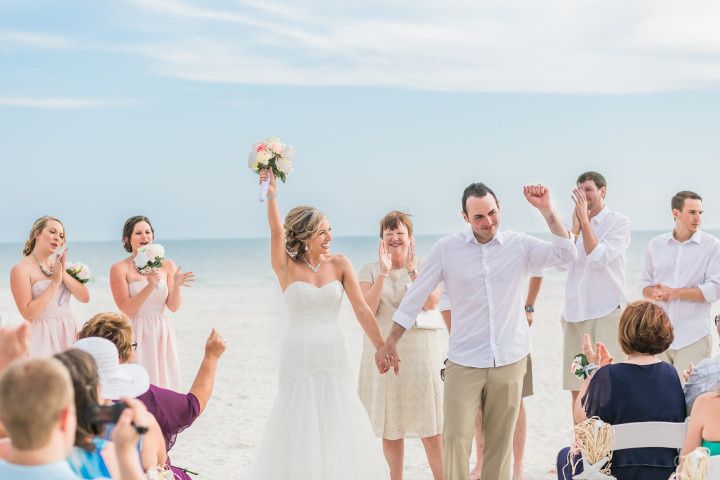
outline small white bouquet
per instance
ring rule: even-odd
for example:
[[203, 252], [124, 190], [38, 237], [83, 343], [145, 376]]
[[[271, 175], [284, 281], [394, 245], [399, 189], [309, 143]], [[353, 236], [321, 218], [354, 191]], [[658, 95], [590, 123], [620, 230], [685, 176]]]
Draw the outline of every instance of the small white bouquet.
[[66, 262], [66, 272], [80, 283], [87, 283], [91, 278], [91, 272], [87, 265], [79, 262]]
[[159, 244], [148, 244], [140, 247], [134, 260], [134, 263], [137, 269], [141, 274], [146, 275], [158, 271], [162, 266], [162, 261], [165, 257], [165, 251], [163, 246]]
[[[258, 174], [263, 170], [272, 169], [273, 173], [284, 183], [293, 169], [292, 161], [295, 152], [292, 147], [281, 142], [279, 138], [275, 137], [271, 137], [254, 144], [248, 157], [248, 167]], [[262, 203], [267, 197], [267, 193], [269, 186], [269, 180], [265, 180], [259, 187], [259, 199]]]

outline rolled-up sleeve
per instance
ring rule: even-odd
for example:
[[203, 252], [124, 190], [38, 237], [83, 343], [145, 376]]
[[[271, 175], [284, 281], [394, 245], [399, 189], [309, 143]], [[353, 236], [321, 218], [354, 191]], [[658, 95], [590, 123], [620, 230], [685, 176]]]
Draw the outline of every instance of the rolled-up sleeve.
[[706, 302], [714, 302], [720, 299], [720, 242], [715, 242], [713, 250], [711, 253], [710, 258], [703, 281], [698, 287], [702, 292]]
[[406, 329], [410, 329], [415, 324], [417, 316], [420, 312], [427, 298], [443, 279], [443, 271], [444, 271], [442, 246], [441, 242], [437, 242], [434, 246], [423, 264], [423, 268], [404, 296], [402, 301], [393, 316], [393, 321]]
[[588, 266], [593, 269], [602, 269], [625, 253], [630, 243], [631, 235], [631, 228], [629, 219], [625, 217], [620, 217], [608, 232], [606, 236], [600, 240], [591, 253], [587, 256]]
[[538, 239], [528, 235], [523, 236], [522, 243], [530, 272], [536, 272], [545, 268], [568, 264], [574, 261], [577, 257], [577, 250], [572, 239], [562, 237], [552, 234], [552, 238], [550, 242]]

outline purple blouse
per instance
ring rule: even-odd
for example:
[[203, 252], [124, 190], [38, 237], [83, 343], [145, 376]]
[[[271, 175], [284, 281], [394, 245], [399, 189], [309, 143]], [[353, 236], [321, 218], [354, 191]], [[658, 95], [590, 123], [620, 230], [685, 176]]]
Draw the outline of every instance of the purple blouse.
[[[191, 425], [200, 414], [200, 404], [195, 395], [191, 393], [183, 394], [151, 384], [147, 392], [137, 397], [145, 405], [147, 409], [156, 419], [161, 429], [166, 445], [168, 453], [176, 441], [176, 435]], [[189, 480], [190, 478], [182, 469], [171, 466], [169, 454], [167, 464], [180, 479]]]

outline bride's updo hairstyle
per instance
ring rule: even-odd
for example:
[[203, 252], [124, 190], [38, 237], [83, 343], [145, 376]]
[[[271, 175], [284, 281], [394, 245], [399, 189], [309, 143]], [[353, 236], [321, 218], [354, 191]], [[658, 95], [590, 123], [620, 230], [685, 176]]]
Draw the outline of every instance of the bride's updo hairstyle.
[[[46, 226], [49, 221], [54, 221], [58, 222], [62, 226], [64, 231], [64, 226], [60, 220], [54, 217], [45, 215], [35, 220], [32, 226], [29, 234], [24, 246], [23, 251], [23, 255], [26, 256], [30, 255], [35, 247], [36, 242], [37, 238]], [[65, 239], [63, 237], [63, 244], [65, 243]]]
[[305, 260], [309, 241], [319, 232], [322, 221], [325, 219], [325, 215], [319, 210], [311, 206], [305, 205], [301, 205], [290, 210], [286, 216], [284, 225], [285, 233], [285, 247], [288, 254], [297, 261], [301, 261]]
[[150, 227], [154, 241], [155, 232], [150, 219], [144, 216], [133, 216], [126, 220], [122, 232], [122, 240], [124, 248], [127, 252], [132, 253], [132, 247], [130, 241], [134, 228], [136, 224], [143, 221], [147, 223]]

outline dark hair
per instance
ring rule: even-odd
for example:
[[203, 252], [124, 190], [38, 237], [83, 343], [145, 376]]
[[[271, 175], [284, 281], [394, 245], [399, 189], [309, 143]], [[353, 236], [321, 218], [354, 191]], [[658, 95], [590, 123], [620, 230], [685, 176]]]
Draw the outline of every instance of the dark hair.
[[90, 406], [97, 405], [99, 401], [98, 392], [99, 378], [96, 364], [92, 356], [86, 352], [78, 349], [72, 348], [53, 356], [64, 365], [70, 374], [74, 391], [77, 422], [77, 427], [75, 437], [75, 445], [87, 451], [94, 452], [95, 448], [91, 438], [104, 434], [104, 425], [90, 423], [86, 416]]
[[132, 247], [130, 241], [134, 228], [136, 224], [143, 221], [148, 223], [154, 238], [155, 233], [152, 225], [148, 217], [142, 216], [133, 216], [126, 220], [123, 228], [122, 235], [122, 240], [124, 248], [127, 252], [132, 252]]
[[674, 332], [668, 316], [662, 307], [649, 301], [641, 300], [628, 304], [623, 312], [619, 321], [618, 332], [618, 340], [621, 348], [627, 355], [637, 353], [655, 355], [666, 351], [674, 340]]
[[698, 194], [694, 192], [690, 191], [680, 191], [673, 196], [671, 200], [671, 209], [675, 209], [679, 211], [682, 211], [686, 199], [691, 199], [698, 200], [702, 201], [702, 197]]
[[402, 224], [407, 228], [409, 237], [413, 235], [413, 224], [410, 218], [412, 216], [407, 213], [399, 211], [391, 211], [383, 217], [383, 218], [380, 222], [380, 238], [382, 238], [385, 230], [395, 230]]
[[597, 172], [593, 171], [588, 171], [581, 174], [578, 178], [576, 184], [580, 184], [585, 182], [589, 180], [593, 181], [597, 188], [599, 189], [607, 186], [606, 180], [603, 175]]
[[480, 198], [484, 197], [489, 194], [495, 199], [496, 203], [498, 203], [497, 197], [491, 188], [482, 183], [473, 183], [464, 189], [462, 200], [462, 208], [464, 213], [467, 214], [467, 206], [466, 202], [469, 197], [476, 197]]

